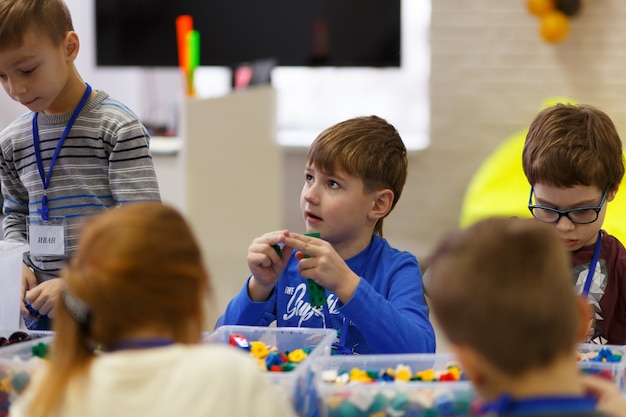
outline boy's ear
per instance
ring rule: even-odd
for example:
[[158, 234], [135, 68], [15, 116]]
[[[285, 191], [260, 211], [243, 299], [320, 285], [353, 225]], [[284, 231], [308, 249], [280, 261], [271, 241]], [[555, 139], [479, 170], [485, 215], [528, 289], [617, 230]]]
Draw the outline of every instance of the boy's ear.
[[484, 372], [485, 366], [483, 358], [472, 348], [470, 346], [451, 344], [450, 349], [458, 360], [464, 373], [465, 373], [468, 379], [479, 389], [485, 384], [486, 376]]
[[614, 189], [609, 191], [607, 195], [606, 200], [609, 202], [613, 201], [619, 189], [619, 185]]
[[388, 189], [383, 189], [375, 192], [374, 200], [370, 211], [370, 215], [373, 220], [377, 220], [384, 217], [388, 214], [391, 209], [393, 202], [394, 198], [394, 194], [392, 190]]
[[77, 33], [73, 31], [68, 31], [63, 42], [66, 58], [69, 61], [74, 61], [78, 55], [79, 47], [79, 39]]

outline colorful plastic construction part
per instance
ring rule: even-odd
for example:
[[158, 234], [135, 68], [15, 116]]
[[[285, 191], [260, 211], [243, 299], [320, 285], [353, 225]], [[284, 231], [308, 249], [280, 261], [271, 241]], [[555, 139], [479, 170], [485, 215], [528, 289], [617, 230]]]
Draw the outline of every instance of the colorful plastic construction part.
[[27, 310], [29, 311], [30, 315], [34, 317], [38, 317], [40, 315], [38, 310], [33, 307], [27, 302], [24, 303]]
[[[311, 279], [307, 279], [307, 287], [309, 295], [310, 304], [315, 307], [321, 307], [327, 304], [325, 289], [315, 281]], [[320, 233], [315, 232], [311, 233], [307, 233], [304, 235], [313, 237], [320, 238]]]
[[288, 354], [287, 356], [289, 361], [291, 362], [298, 363], [304, 360], [308, 355], [303, 349], [296, 349]]
[[258, 341], [249, 342], [251, 346], [250, 351], [252, 355], [258, 358], [263, 359], [267, 356], [269, 352], [268, 348], [265, 344], [265, 343]]
[[613, 353], [610, 349], [606, 348], [602, 348], [598, 353], [598, 355], [594, 358], [589, 360], [591, 361], [604, 362], [620, 362], [622, 358], [622, 355]]
[[18, 372], [11, 380], [11, 384], [16, 393], [20, 393], [26, 388], [29, 383], [31, 378], [29, 373], [27, 372]]
[[458, 381], [463, 380], [463, 375], [459, 366], [455, 364], [448, 365], [445, 370], [426, 369], [414, 373], [409, 365], [399, 364], [394, 368], [386, 368], [379, 371], [369, 370], [365, 370], [355, 367], [347, 371], [340, 371], [334, 370], [325, 372], [322, 378], [324, 382], [342, 385], [350, 383], [391, 382], [401, 383], [411, 381], [437, 382], [450, 381]]
[[245, 350], [250, 350], [250, 345], [246, 338], [243, 335], [239, 334], [231, 334], [229, 337], [229, 344], [233, 346], [241, 348]]
[[412, 372], [410, 367], [405, 365], [398, 365], [398, 366], [395, 371], [395, 380], [398, 381], [408, 381], [410, 380], [412, 376]]
[[34, 357], [38, 357], [44, 359], [48, 358], [49, 345], [41, 342], [31, 347], [32, 354]]
[[261, 341], [249, 341], [250, 349], [250, 354], [257, 362], [259, 366], [263, 371], [278, 372], [288, 372], [294, 370], [297, 364], [306, 359], [311, 352], [311, 348], [302, 348], [291, 351], [280, 352], [276, 346], [268, 345]]

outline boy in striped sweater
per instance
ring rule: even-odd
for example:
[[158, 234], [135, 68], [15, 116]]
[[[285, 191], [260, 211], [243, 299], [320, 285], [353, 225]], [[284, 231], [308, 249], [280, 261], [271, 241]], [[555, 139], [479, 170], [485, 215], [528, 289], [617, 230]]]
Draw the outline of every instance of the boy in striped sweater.
[[23, 270], [23, 298], [22, 315], [28, 328], [48, 329], [55, 312], [54, 305], [62, 284], [57, 278], [60, 270], [75, 251], [80, 227], [89, 215], [132, 201], [161, 201], [154, 168], [149, 149], [149, 134], [133, 112], [103, 91], [92, 90], [81, 78], [74, 63], [79, 51], [79, 37], [74, 31], [70, 12], [62, 0], [0, 0], [0, 82], [8, 95], [28, 108], [29, 112], [16, 119], [0, 133], [0, 175], [4, 204], [3, 234], [6, 241], [28, 242], [30, 251], [25, 258]]

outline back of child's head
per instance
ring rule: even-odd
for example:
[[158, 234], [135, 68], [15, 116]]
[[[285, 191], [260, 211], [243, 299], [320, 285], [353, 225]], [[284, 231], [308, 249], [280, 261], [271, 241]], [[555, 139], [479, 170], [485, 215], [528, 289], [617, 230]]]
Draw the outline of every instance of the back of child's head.
[[[198, 342], [203, 324], [203, 298], [209, 286], [208, 275], [204, 267], [201, 251], [188, 224], [176, 210], [161, 203], [130, 203], [95, 217], [86, 224], [79, 240], [79, 249], [62, 274], [68, 293], [84, 303], [90, 312], [90, 320], [85, 324], [88, 337], [106, 349], [137, 328], [148, 327], [157, 327], [171, 333], [178, 342], [189, 343]], [[72, 315], [65, 302], [60, 309]], [[59, 323], [58, 332], [68, 323]]]
[[557, 104], [542, 110], [531, 123], [523, 150], [523, 168], [530, 185], [540, 183], [565, 188], [576, 186], [596, 186], [601, 190], [616, 190], [621, 182], [624, 172], [623, 146], [614, 124], [606, 113], [596, 108], [588, 105]]
[[174, 342], [191, 344], [200, 342], [204, 319], [204, 296], [211, 290], [208, 273], [204, 266], [201, 251], [189, 225], [177, 210], [160, 203], [128, 203], [87, 220], [79, 240], [79, 249], [61, 275], [65, 285], [53, 324], [55, 332], [50, 369], [44, 390], [38, 394], [38, 401], [33, 404], [32, 415], [45, 415], [60, 403], [65, 386], [73, 377], [82, 373], [95, 356], [94, 348], [108, 350], [118, 343], [141, 334], [161, 334]]
[[62, 0], [0, 0], [0, 49], [13, 48], [21, 45], [25, 34], [32, 26], [47, 36], [54, 45], [60, 45], [67, 33], [74, 30], [69, 9]]
[[429, 296], [435, 317], [452, 345], [471, 347], [503, 374], [516, 377], [528, 371], [550, 365], [556, 359], [574, 352], [580, 333], [580, 309], [571, 281], [570, 256], [554, 228], [533, 219], [491, 218], [481, 221], [462, 231], [452, 234], [443, 240], [434, 252], [429, 270], [430, 278]]
[[[390, 211], [394, 208], [401, 195], [407, 176], [407, 169], [408, 165], [406, 148], [397, 130], [385, 120], [377, 116], [368, 116], [349, 119], [338, 123], [326, 129], [319, 134], [309, 149], [307, 157], [307, 164], [312, 165], [324, 172], [331, 174], [339, 170], [362, 179], [366, 192], [389, 189], [394, 193], [394, 199]], [[374, 233], [382, 235], [383, 217], [375, 226]]]

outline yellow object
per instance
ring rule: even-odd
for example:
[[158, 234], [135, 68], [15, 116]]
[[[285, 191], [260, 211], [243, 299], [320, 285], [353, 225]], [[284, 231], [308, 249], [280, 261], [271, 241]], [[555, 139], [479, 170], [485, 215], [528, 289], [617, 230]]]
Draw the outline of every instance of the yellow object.
[[459, 367], [457, 366], [452, 366], [448, 368], [448, 372], [453, 375], [454, 379], [456, 380], [460, 380], [461, 378], [461, 371]]
[[268, 349], [264, 342], [257, 341], [252, 341], [254, 342], [250, 342], [250, 347], [251, 345], [250, 351], [253, 356], [257, 358], [263, 359], [264, 358], [268, 355]]
[[423, 381], [432, 381], [434, 380], [436, 375], [435, 374], [434, 370], [430, 369], [428, 369], [417, 373], [417, 377], [421, 379]]
[[0, 380], [0, 392], [3, 392], [8, 393], [13, 391], [13, 388], [11, 384], [11, 380], [10, 376], [7, 376]]
[[556, 5], [554, 0], [527, 0], [527, 8], [529, 12], [533, 15], [540, 17], [556, 9]]
[[358, 368], [353, 368], [350, 372], [350, 382], [360, 382], [367, 383], [372, 381], [372, 378], [368, 375], [366, 371]]
[[541, 37], [546, 41], [550, 43], [556, 43], [565, 39], [569, 32], [569, 18], [563, 13], [559, 11], [553, 11], [541, 17], [540, 30]]
[[307, 356], [303, 349], [296, 349], [288, 354], [288, 358], [290, 362], [298, 363], [305, 359]]
[[399, 365], [396, 367], [395, 376], [395, 380], [398, 381], [408, 381], [410, 380], [412, 376], [412, 372], [410, 367], [405, 365]]
[[[470, 180], [462, 204], [460, 219], [460, 227], [464, 228], [484, 218], [496, 216], [528, 218], [532, 216], [527, 207], [530, 190], [530, 186], [524, 174], [522, 166], [522, 153], [527, 130], [522, 130], [509, 137], [494, 150], [481, 164]], [[606, 217], [602, 228], [626, 244], [626, 187], [623, 179], [622, 184], [614, 200], [608, 203]], [[546, 100], [542, 108], [559, 103], [576, 103], [568, 99], [558, 98]]]

